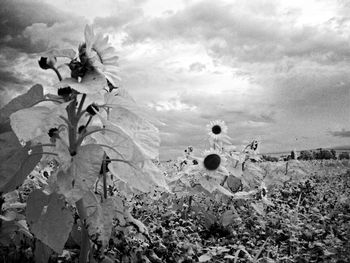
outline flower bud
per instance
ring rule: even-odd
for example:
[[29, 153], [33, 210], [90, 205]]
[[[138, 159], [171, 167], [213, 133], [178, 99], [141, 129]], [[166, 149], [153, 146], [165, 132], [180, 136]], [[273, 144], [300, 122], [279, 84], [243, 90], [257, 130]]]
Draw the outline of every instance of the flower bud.
[[87, 112], [92, 116], [93, 116], [97, 113], [94, 111], [99, 111], [98, 107], [96, 107], [98, 106], [94, 104], [90, 104], [86, 109]]
[[69, 87], [59, 88], [57, 93], [58, 95], [63, 97], [67, 97], [71, 94], [72, 94], [73, 91], [71, 87], [67, 86]]
[[57, 61], [56, 57], [52, 57], [54, 56], [50, 57], [41, 57], [39, 61], [38, 62], [40, 67], [45, 70], [52, 68], [54, 68], [55, 65]]

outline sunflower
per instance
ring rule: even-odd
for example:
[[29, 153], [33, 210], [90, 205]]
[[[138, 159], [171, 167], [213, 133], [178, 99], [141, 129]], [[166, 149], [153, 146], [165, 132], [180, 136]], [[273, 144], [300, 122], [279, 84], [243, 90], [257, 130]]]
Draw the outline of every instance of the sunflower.
[[218, 120], [214, 120], [216, 121], [211, 121], [207, 126], [208, 133], [211, 139], [218, 140], [220, 139], [225, 135], [226, 135], [228, 129], [224, 121]]
[[219, 179], [222, 175], [227, 175], [228, 173], [227, 169], [225, 167], [226, 163], [226, 159], [223, 154], [219, 151], [214, 149], [209, 149], [211, 150], [205, 150], [202, 154], [203, 158], [197, 158], [197, 160], [200, 165], [200, 169], [205, 172], [212, 176], [216, 177], [215, 174], [218, 175]]
[[120, 80], [119, 73], [118, 61], [119, 57], [115, 55], [116, 51], [108, 42], [108, 36], [104, 37], [101, 33], [97, 34], [94, 33], [92, 26], [87, 25], [84, 32], [85, 38], [85, 43], [79, 47], [79, 55], [81, 63], [86, 64], [86, 63], [97, 71], [104, 75], [109, 82], [113, 87], [117, 87]]

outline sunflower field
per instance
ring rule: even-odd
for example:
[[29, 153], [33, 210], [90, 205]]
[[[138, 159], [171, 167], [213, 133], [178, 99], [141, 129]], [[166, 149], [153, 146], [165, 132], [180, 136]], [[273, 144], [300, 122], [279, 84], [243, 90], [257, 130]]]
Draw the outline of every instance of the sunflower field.
[[[221, 120], [212, 121], [207, 126], [209, 146], [201, 155], [195, 155], [193, 147], [188, 147], [182, 157], [170, 162], [160, 162], [158, 149], [160, 145], [158, 121], [149, 116], [137, 104], [125, 89], [119, 87], [118, 58], [107, 37], [95, 33], [91, 26], [85, 26], [85, 42], [76, 49], [50, 50], [39, 59], [39, 66], [44, 70], [51, 70], [57, 75], [56, 94], [44, 93], [44, 87], [39, 84], [33, 86], [27, 92], [15, 98], [0, 110], [0, 262], [116, 262], [120, 263], [207, 262], [350, 262], [350, 160], [320, 160], [300, 161], [295, 157], [286, 161], [270, 162], [262, 160], [258, 152], [259, 140], [254, 140], [239, 151], [232, 143], [225, 122]], [[70, 71], [70, 76], [61, 76], [58, 63], [63, 60]]]

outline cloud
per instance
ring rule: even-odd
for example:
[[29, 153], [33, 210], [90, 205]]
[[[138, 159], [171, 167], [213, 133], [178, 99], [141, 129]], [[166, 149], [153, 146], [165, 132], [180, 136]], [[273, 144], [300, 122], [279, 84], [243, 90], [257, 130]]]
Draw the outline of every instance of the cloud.
[[333, 30], [335, 23], [340, 26], [340, 21], [334, 21], [332, 25], [326, 23], [315, 26], [301, 26], [297, 24], [297, 16], [292, 15], [280, 6], [278, 1], [235, 1], [229, 4], [219, 1], [214, 2], [207, 0], [191, 4], [169, 16], [152, 18], [144, 18], [128, 25], [126, 29], [130, 42], [141, 42], [150, 39], [164, 40], [175, 39], [181, 39], [191, 42], [202, 42], [214, 57], [233, 62], [262, 62], [275, 61], [285, 57], [301, 57], [330, 63], [350, 58], [350, 49], [346, 28], [338, 26], [338, 30]]
[[206, 68], [205, 64], [198, 62], [194, 62], [196, 63], [192, 63], [189, 67], [189, 71], [192, 72], [200, 72], [206, 69]]
[[350, 130], [348, 130], [342, 129], [341, 131], [337, 131], [329, 132], [332, 136], [338, 137], [342, 137], [345, 138], [350, 137]]
[[[43, 41], [39, 41], [31, 42], [31, 34], [25, 33], [26, 29], [34, 24], [45, 24], [47, 28], [52, 26], [56, 23], [63, 23], [68, 20], [75, 20], [69, 14], [62, 12], [51, 6], [40, 1], [34, 0], [25, 1], [21, 0], [5, 0], [1, 2], [0, 21], [1, 25], [0, 30], [0, 47], [10, 47], [18, 49], [20, 51], [28, 53], [39, 52], [46, 48], [48, 44]], [[49, 37], [55, 37], [54, 33]], [[50, 38], [46, 35], [46, 39]]]

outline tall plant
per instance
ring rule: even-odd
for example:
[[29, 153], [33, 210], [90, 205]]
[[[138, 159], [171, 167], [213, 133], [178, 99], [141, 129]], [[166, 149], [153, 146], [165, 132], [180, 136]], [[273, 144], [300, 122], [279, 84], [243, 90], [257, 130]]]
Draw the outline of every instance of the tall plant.
[[[142, 224], [133, 218], [123, 204], [121, 199], [108, 190], [107, 174], [114, 180], [124, 181], [135, 191], [149, 191], [155, 185], [167, 188], [166, 184], [152, 160], [158, 158], [158, 149], [160, 142], [158, 130], [145, 116], [125, 90], [118, 87], [120, 80], [119, 76], [118, 58], [113, 47], [109, 45], [108, 38], [100, 34], [95, 34], [91, 26], [85, 26], [85, 42], [80, 45], [77, 52], [72, 49], [52, 50], [39, 60], [39, 64], [42, 69], [54, 71], [60, 81], [56, 84], [57, 94], [45, 94], [42, 85], [35, 85], [26, 93], [16, 98], [0, 110], [0, 177], [0, 193], [5, 194], [15, 190], [42, 160], [50, 156], [56, 159], [59, 165], [57, 171], [48, 178], [48, 185], [44, 188], [34, 190], [28, 198], [25, 219], [21, 218], [24, 229], [27, 222], [30, 231], [39, 242], [36, 248], [61, 253], [75, 223], [74, 216], [76, 210], [80, 220], [81, 234], [80, 262], [87, 262], [92, 243], [103, 249], [108, 243], [112, 229], [113, 218], [117, 218], [121, 224], [131, 222], [142, 228]], [[57, 58], [69, 60], [70, 77], [63, 78], [57, 67]], [[95, 186], [99, 181], [103, 188], [102, 195], [94, 193]], [[15, 217], [13, 223], [18, 224]]]

